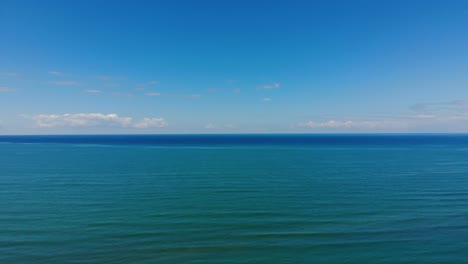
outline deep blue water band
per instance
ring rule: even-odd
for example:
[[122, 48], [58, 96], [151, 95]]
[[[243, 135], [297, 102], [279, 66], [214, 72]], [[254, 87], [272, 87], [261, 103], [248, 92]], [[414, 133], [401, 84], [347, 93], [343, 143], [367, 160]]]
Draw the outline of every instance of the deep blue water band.
[[257, 145], [273, 145], [334, 146], [389, 146], [422, 145], [443, 146], [447, 145], [464, 146], [468, 146], [468, 135], [464, 134], [333, 134], [329, 135], [319, 134], [260, 134], [224, 135], [197, 135], [192, 135], [45, 135], [23, 136], [0, 136], [0, 142], [9, 143], [53, 143], [76, 144], [98, 144], [121, 145], [161, 145], [204, 146]]

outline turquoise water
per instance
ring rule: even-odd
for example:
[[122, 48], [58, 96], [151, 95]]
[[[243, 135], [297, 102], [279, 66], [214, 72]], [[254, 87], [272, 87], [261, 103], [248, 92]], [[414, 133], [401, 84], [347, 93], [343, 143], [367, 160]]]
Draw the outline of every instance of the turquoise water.
[[445, 135], [418, 139], [378, 137], [371, 139], [359, 138], [300, 141], [278, 139], [259, 144], [254, 140], [220, 140], [218, 144], [211, 144], [217, 137], [207, 137], [191, 143], [186, 140], [177, 145], [145, 140], [137, 143], [120, 139], [111, 142], [95, 139], [74, 141], [65, 137], [58, 140], [0, 138], [0, 175], [0, 263], [311, 263], [466, 263], [468, 259], [468, 137], [464, 136], [454, 140]]

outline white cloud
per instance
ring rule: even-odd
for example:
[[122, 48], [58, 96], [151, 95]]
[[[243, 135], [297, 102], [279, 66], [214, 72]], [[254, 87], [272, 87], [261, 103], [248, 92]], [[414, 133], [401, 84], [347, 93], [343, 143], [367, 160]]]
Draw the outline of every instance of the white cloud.
[[161, 127], [167, 127], [168, 125], [168, 123], [162, 118], [144, 118], [143, 120], [133, 125], [133, 127], [138, 128], [144, 128]]
[[149, 92], [145, 94], [148, 96], [160, 96], [161, 94], [157, 92]]
[[62, 76], [65, 75], [61, 72], [57, 71], [49, 71], [48, 73], [52, 75], [58, 76]]
[[263, 98], [260, 100], [267, 102], [271, 101], [272, 99], [268, 97], [264, 98]]
[[135, 86], [135, 90], [145, 90], [147, 86], [150, 86], [159, 84], [159, 81], [156, 81], [154, 80], [149, 82], [141, 84], [136, 84]]
[[9, 87], [0, 87], [0, 92], [14, 92], [18, 90], [17, 88]]
[[50, 81], [49, 84], [64, 86], [76, 86], [80, 85], [80, 83], [76, 81]]
[[450, 101], [434, 103], [427, 103], [415, 104], [409, 108], [415, 113], [411, 116], [412, 118], [429, 120], [432, 122], [444, 122], [458, 120], [463, 120], [467, 119], [468, 115], [468, 100], [453, 100], [455, 101]]
[[100, 93], [103, 91], [99, 90], [91, 89], [86, 89], [88, 90], [84, 90], [84, 92], [89, 93], [98, 94], [96, 93]]
[[281, 84], [279, 83], [275, 83], [271, 84], [268, 84], [257, 87], [257, 89], [275, 89], [280, 88]]
[[211, 123], [208, 124], [204, 127], [207, 129], [212, 129], [217, 128], [217, 126]]
[[233, 89], [233, 92], [236, 93], [240, 93], [241, 91], [241, 89], [240, 88], [237, 88]]
[[353, 121], [341, 121], [329, 120], [331, 121], [323, 122], [318, 122], [310, 121], [305, 123], [301, 123], [297, 126], [303, 127], [318, 128], [336, 128], [345, 127], [349, 128], [353, 126], [354, 125]]
[[97, 127], [108, 126], [106, 127], [140, 128], [165, 127], [169, 124], [162, 118], [144, 118], [139, 122], [134, 122], [132, 117], [122, 117], [114, 113], [110, 114], [94, 113], [79, 113], [75, 114], [65, 114], [61, 115], [55, 114], [43, 114], [28, 116], [23, 115], [23, 117], [33, 120], [38, 127], [44, 128], [67, 127], [71, 127], [75, 128], [82, 127]]
[[131, 97], [134, 95], [131, 93], [115, 92], [113, 92], [112, 95], [117, 96], [127, 97]]
[[304, 123], [300, 123], [296, 126], [300, 127], [317, 128], [348, 129], [375, 129], [396, 128], [403, 128], [407, 127], [407, 124], [401, 121], [393, 120], [383, 120], [361, 121], [355, 121], [347, 120], [349, 121], [344, 121], [328, 120], [330, 121], [320, 122], [311, 121]]
[[76, 114], [69, 114], [59, 115], [53, 114], [49, 115], [45, 114], [34, 115], [29, 118], [34, 120], [37, 126], [42, 127], [86, 127], [101, 126], [103, 125], [108, 126], [113, 126], [126, 127], [131, 125], [132, 121], [132, 117], [121, 117], [116, 114], [89, 113], [88, 113], [80, 113]]
[[434, 115], [421, 114], [413, 116], [414, 118], [423, 119], [433, 118], [437, 116]]
[[220, 126], [217, 125], [212, 123], [208, 123], [210, 124], [205, 125], [205, 129], [211, 129], [226, 128], [230, 129], [237, 128], [237, 126], [233, 124], [227, 124]]
[[16, 77], [20, 75], [19, 74], [14, 72], [0, 72], [0, 76], [12, 77]]

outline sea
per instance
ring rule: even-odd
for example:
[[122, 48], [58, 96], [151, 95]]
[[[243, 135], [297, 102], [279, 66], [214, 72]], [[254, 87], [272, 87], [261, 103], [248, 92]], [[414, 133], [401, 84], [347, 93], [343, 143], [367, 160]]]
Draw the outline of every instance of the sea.
[[0, 136], [0, 263], [29, 263], [36, 264], [75, 263], [130, 263], [191, 264], [230, 263], [234, 264], [325, 263], [468, 263], [468, 134], [419, 134], [255, 135], [82, 135], [60, 136]]

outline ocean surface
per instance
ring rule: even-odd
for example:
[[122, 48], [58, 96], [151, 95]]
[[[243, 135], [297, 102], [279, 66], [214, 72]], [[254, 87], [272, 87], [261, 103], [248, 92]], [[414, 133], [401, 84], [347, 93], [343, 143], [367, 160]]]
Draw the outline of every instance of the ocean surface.
[[160, 264], [211, 263], [255, 264], [298, 263], [468, 263], [468, 135], [218, 135], [120, 136], [0, 136], [0, 263], [156, 263]]

